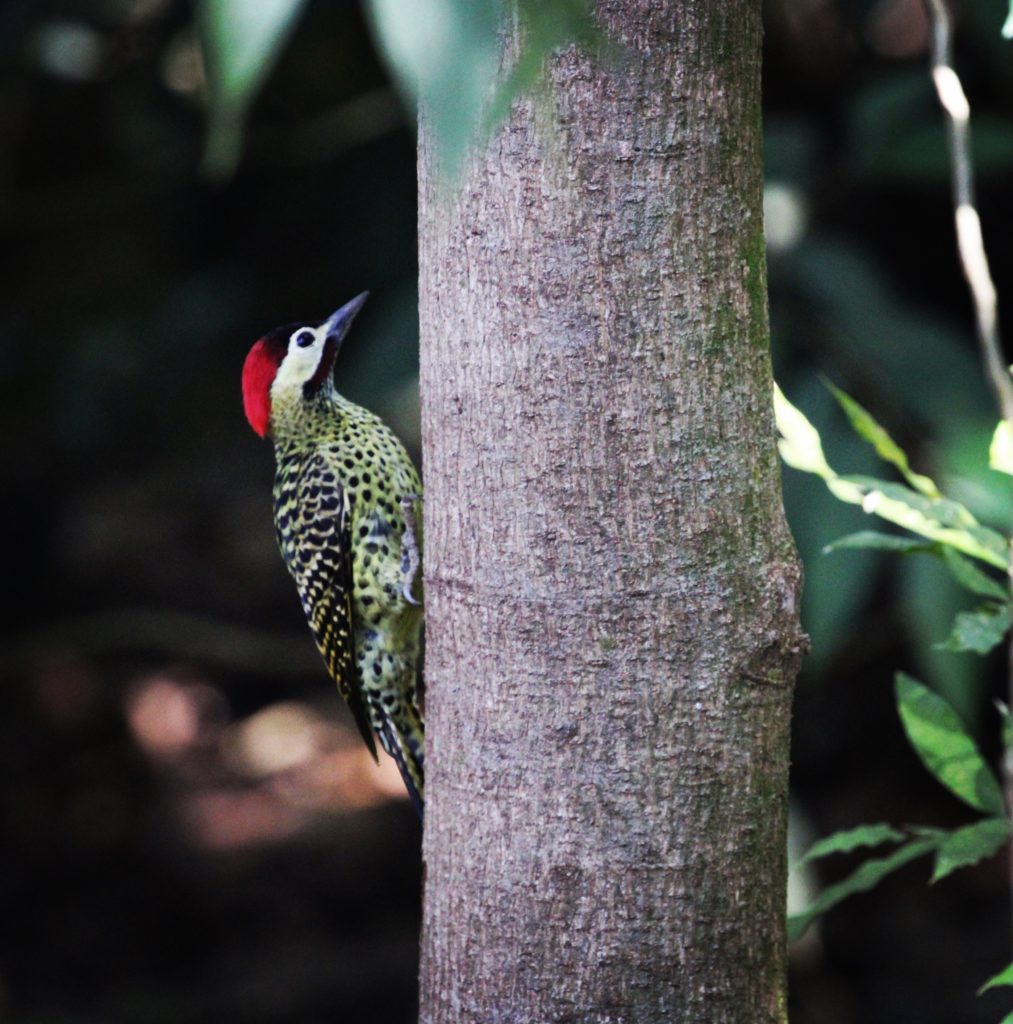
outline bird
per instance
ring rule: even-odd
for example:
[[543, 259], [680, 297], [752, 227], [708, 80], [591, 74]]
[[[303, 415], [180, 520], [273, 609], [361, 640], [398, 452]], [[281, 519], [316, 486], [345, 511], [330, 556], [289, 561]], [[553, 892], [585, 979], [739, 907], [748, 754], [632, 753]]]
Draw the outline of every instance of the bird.
[[396, 764], [415, 809], [422, 818], [424, 801], [424, 718], [416, 695], [423, 613], [419, 568], [422, 537], [422, 486], [418, 472], [400, 440], [379, 417], [340, 394], [333, 383], [333, 364], [348, 330], [369, 294], [363, 291], [317, 325], [296, 321], [270, 330], [253, 344], [242, 367], [242, 388], [245, 416], [255, 433], [273, 442], [276, 466], [273, 490], [275, 532], [282, 557], [294, 581], [315, 642], [374, 760], [378, 760], [373, 733]]

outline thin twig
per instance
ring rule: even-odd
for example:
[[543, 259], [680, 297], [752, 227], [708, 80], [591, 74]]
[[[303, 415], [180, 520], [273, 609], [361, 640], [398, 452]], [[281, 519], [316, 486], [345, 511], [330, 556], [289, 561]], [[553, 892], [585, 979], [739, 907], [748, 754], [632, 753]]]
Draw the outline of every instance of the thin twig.
[[[952, 53], [952, 29], [949, 11], [944, 0], [924, 0], [932, 28], [932, 75], [940, 103], [946, 113], [958, 250], [973, 302], [979, 344], [988, 379], [996, 398], [1001, 418], [1009, 424], [1013, 424], [1013, 383], [1003, 354], [998, 326], [997, 297], [984, 246], [980, 220], [975, 203], [973, 162], [970, 145], [970, 108], [960, 80], [953, 66]], [[1013, 751], [1007, 750], [1004, 757], [1004, 773], [1007, 810], [1013, 813]], [[1010, 703], [1013, 707], [1013, 636], [1007, 640], [1007, 684]], [[1011, 557], [1008, 578], [1013, 597], [1013, 557]], [[1010, 850], [1009, 866], [1011, 887], [1013, 887], [1013, 849]]]
[[932, 76], [940, 103], [946, 114], [952, 174], [952, 190], [959, 256], [972, 298], [979, 342], [989, 381], [995, 394], [1001, 417], [1013, 424], [1013, 383], [1002, 353], [998, 324], [996, 291], [991, 275], [982, 236], [980, 218], [975, 204], [973, 163], [970, 147], [969, 103], [953, 64], [951, 19], [945, 0], [924, 0], [932, 28]]

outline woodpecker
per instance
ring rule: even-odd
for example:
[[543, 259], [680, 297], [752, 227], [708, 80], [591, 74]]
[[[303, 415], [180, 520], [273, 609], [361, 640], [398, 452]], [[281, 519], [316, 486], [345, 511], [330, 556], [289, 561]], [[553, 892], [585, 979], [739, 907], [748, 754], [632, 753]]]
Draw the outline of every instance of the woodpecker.
[[413, 803], [421, 818], [424, 795], [424, 723], [415, 695], [422, 620], [421, 596], [415, 595], [421, 533], [421, 482], [411, 459], [391, 430], [376, 416], [337, 393], [332, 378], [333, 364], [347, 330], [369, 294], [361, 293], [320, 324], [294, 323], [271, 329], [252, 346], [243, 366], [242, 383], [245, 415], [256, 434], [272, 439], [275, 453], [274, 516], [277, 539], [286, 566], [293, 577], [316, 644], [374, 759], [377, 755], [373, 732], [397, 765]]

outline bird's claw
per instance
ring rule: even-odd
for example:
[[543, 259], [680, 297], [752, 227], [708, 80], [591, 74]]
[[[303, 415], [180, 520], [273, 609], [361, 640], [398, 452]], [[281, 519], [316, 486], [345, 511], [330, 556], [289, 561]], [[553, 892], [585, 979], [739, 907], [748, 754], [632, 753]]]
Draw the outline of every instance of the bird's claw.
[[402, 572], [404, 576], [402, 588], [402, 595], [408, 604], [418, 606], [421, 602], [415, 599], [411, 592], [420, 564], [420, 554], [415, 534], [416, 526], [414, 511], [414, 506], [417, 501], [421, 500], [419, 495], [411, 494], [401, 498], [400, 505], [405, 524], [401, 545], [402, 550], [401, 559]]

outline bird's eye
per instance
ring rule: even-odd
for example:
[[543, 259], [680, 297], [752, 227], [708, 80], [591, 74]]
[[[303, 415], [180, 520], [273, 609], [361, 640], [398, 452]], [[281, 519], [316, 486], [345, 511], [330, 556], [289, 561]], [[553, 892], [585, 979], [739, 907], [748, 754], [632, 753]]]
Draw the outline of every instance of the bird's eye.
[[304, 330], [296, 334], [295, 339], [294, 339], [297, 345], [304, 348], [309, 346], [315, 341], [315, 336], [312, 331]]

